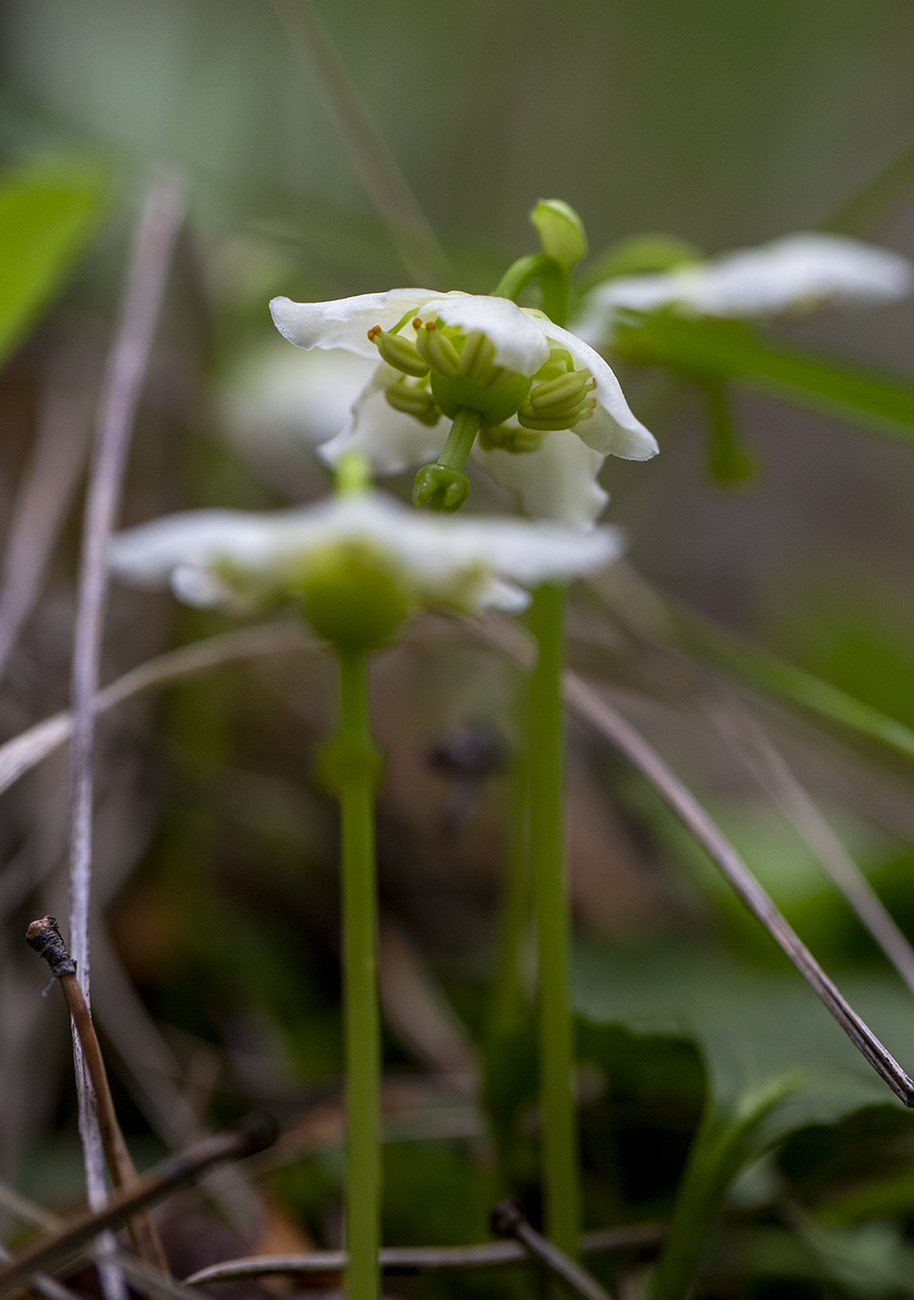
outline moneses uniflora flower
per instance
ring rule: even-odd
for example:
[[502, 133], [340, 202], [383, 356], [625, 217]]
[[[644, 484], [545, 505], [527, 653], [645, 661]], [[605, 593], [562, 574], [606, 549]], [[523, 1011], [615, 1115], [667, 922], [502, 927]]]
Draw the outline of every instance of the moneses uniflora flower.
[[581, 337], [598, 346], [610, 340], [614, 322], [622, 311], [650, 312], [668, 307], [685, 314], [751, 319], [803, 313], [829, 304], [871, 304], [899, 299], [910, 292], [914, 281], [911, 262], [899, 255], [850, 238], [831, 234], [799, 233], [753, 249], [742, 250], [666, 272], [619, 277], [602, 283], [589, 293], [572, 327]]
[[186, 604], [245, 612], [284, 601], [298, 603], [317, 634], [336, 645], [370, 646], [385, 640], [406, 617], [425, 608], [472, 614], [489, 605], [512, 613], [527, 605], [526, 588], [598, 570], [615, 559], [621, 548], [618, 532], [610, 527], [581, 532], [538, 522], [497, 518], [441, 518], [408, 509], [386, 495], [358, 489], [305, 508], [261, 514], [227, 510], [200, 510], [164, 517], [113, 537], [108, 562], [116, 574], [140, 587], [170, 586]]
[[331, 464], [349, 450], [364, 453], [377, 473], [392, 473], [431, 460], [434, 473], [424, 485], [417, 479], [417, 503], [432, 501], [446, 510], [457, 509], [469, 491], [461, 468], [469, 452], [497, 480], [518, 491], [527, 512], [582, 528], [594, 522], [607, 497], [595, 480], [605, 455], [641, 460], [657, 454], [656, 441], [631, 412], [612, 370], [592, 348], [536, 310], [518, 307], [508, 299], [416, 289], [399, 289], [323, 303], [297, 304], [284, 297], [272, 300], [271, 309], [276, 325], [287, 339], [301, 348], [341, 348], [378, 359], [377, 370], [354, 404], [349, 424], [321, 450]]

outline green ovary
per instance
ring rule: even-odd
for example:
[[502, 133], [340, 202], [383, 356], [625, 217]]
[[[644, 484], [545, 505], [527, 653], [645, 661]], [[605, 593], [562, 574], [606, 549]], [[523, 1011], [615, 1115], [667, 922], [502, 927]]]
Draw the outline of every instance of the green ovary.
[[411, 613], [414, 606], [408, 587], [390, 559], [364, 542], [345, 542], [311, 555], [298, 573], [292, 576], [290, 588], [301, 604], [305, 617], [318, 636], [343, 650], [363, 650], [383, 643]]

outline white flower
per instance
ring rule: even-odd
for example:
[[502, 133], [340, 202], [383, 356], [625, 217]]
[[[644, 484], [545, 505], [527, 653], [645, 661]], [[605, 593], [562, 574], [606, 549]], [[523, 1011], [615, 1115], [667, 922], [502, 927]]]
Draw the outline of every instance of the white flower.
[[[225, 510], [201, 510], [165, 517], [115, 536], [109, 544], [108, 565], [122, 578], [145, 588], [170, 585], [181, 601], [201, 607], [220, 606], [234, 610], [282, 599], [303, 597], [306, 611], [310, 580], [343, 573], [351, 560], [372, 585], [394, 583], [404, 614], [426, 607], [472, 614], [489, 605], [514, 613], [529, 602], [524, 589], [594, 571], [613, 561], [622, 549], [619, 533], [610, 527], [581, 532], [537, 522], [497, 518], [452, 518], [427, 515], [407, 508], [381, 493], [363, 492], [329, 498], [314, 506], [264, 514]], [[360, 594], [350, 617], [358, 619]]]
[[670, 272], [621, 277], [604, 282], [589, 294], [572, 328], [596, 346], [606, 342], [620, 310], [647, 312], [663, 308], [675, 308], [685, 313], [738, 318], [761, 318], [810, 310], [828, 304], [869, 304], [898, 299], [910, 293], [914, 279], [912, 264], [899, 255], [850, 238], [831, 234], [799, 233], [753, 249], [740, 250], [703, 263], [692, 264]]
[[304, 354], [294, 352], [274, 335], [271, 342], [246, 352], [233, 367], [218, 395], [221, 423], [234, 443], [245, 451], [267, 442], [320, 444], [333, 437], [347, 421], [353, 401], [371, 375], [374, 366], [363, 358], [341, 350]]
[[[657, 454], [656, 441], [631, 412], [612, 369], [591, 347], [535, 310], [522, 308], [502, 298], [414, 289], [402, 289], [323, 303], [297, 304], [279, 297], [270, 304], [274, 320], [282, 335], [301, 348], [344, 348], [363, 356], [382, 357], [372, 377], [355, 402], [348, 425], [320, 450], [331, 464], [347, 451], [362, 451], [377, 473], [393, 473], [438, 457], [450, 427], [440, 414], [453, 415], [453, 406], [468, 406], [481, 411], [483, 435], [471, 454], [495, 478], [519, 492], [526, 511], [580, 528], [591, 525], [607, 498], [595, 481], [605, 455], [641, 460]], [[522, 442], [529, 450], [505, 450]], [[574, 437], [554, 437], [571, 429]]]

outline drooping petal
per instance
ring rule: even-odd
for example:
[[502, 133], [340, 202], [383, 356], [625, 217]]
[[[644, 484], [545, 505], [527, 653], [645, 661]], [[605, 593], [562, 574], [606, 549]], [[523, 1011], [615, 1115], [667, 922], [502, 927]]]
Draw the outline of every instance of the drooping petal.
[[575, 528], [585, 529], [591, 527], [601, 513], [609, 497], [597, 480], [605, 457], [582, 442], [575, 431], [563, 430], [545, 434], [541, 446], [534, 452], [519, 454], [500, 449], [486, 450], [477, 443], [473, 451], [473, 459], [499, 483], [517, 492], [524, 512], [530, 517], [553, 521]]
[[296, 303], [286, 297], [275, 297], [270, 304], [271, 315], [277, 328], [283, 336], [299, 348], [343, 348], [366, 357], [377, 357], [377, 350], [367, 337], [367, 331], [377, 325], [386, 330], [391, 329], [407, 312], [416, 311], [428, 301], [440, 297], [435, 292], [417, 288], [405, 288], [316, 303]]
[[384, 396], [385, 389], [403, 377], [392, 368], [381, 362], [353, 404], [349, 420], [337, 435], [319, 447], [318, 452], [327, 464], [334, 465], [343, 454], [357, 450], [367, 458], [373, 472], [377, 474], [392, 474], [436, 458], [444, 444], [449, 426], [444, 420], [431, 427], [410, 416], [391, 407]]
[[593, 348], [576, 335], [544, 319], [542, 325], [544, 333], [551, 339], [567, 349], [579, 366], [588, 369], [596, 381], [597, 408], [592, 415], [575, 426], [574, 432], [585, 444], [604, 455], [612, 455], [631, 460], [646, 460], [657, 454], [659, 449], [654, 437], [632, 412], [625, 398], [618, 380], [609, 365]]
[[549, 349], [542, 330], [534, 316], [507, 299], [489, 296], [452, 293], [431, 299], [423, 304], [422, 318], [437, 316], [447, 324], [458, 326], [466, 332], [477, 331], [483, 332], [495, 348], [494, 364], [530, 377], [548, 360]]

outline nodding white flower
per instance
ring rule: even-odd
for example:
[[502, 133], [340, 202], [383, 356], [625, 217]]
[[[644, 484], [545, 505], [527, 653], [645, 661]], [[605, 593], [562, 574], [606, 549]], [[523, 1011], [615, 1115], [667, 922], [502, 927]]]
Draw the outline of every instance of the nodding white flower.
[[832, 304], [870, 304], [898, 299], [910, 293], [914, 280], [914, 267], [902, 256], [857, 240], [833, 234], [798, 233], [752, 249], [742, 250], [667, 272], [618, 277], [601, 283], [588, 295], [572, 328], [583, 338], [597, 345], [607, 342], [620, 311], [649, 312], [667, 307], [689, 314], [750, 319], [801, 313]]
[[387, 638], [405, 617], [424, 608], [472, 614], [489, 605], [513, 613], [529, 603], [525, 588], [598, 570], [617, 558], [622, 546], [618, 531], [609, 527], [583, 532], [537, 522], [498, 518], [444, 518], [419, 513], [380, 493], [359, 491], [331, 498], [309, 507], [263, 514], [226, 510], [200, 510], [164, 517], [115, 536], [109, 544], [108, 564], [121, 578], [143, 587], [168, 586], [187, 604], [244, 612], [276, 602], [299, 601], [318, 635], [338, 644], [374, 645]]
[[377, 359], [377, 368], [356, 400], [347, 426], [320, 450], [331, 464], [349, 450], [363, 453], [378, 473], [394, 473], [436, 458], [444, 446], [451, 420], [461, 408], [478, 412], [482, 429], [471, 454], [495, 478], [518, 492], [527, 512], [582, 528], [593, 524], [607, 497], [595, 480], [605, 455], [641, 460], [657, 454], [656, 441], [630, 410], [612, 369], [590, 346], [540, 313], [502, 298], [414, 289], [399, 289], [323, 303], [301, 304], [279, 297], [270, 304], [275, 324], [287, 339], [302, 348], [341, 348]]

